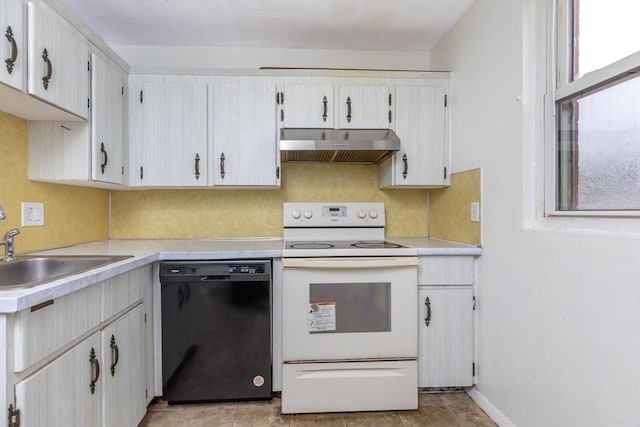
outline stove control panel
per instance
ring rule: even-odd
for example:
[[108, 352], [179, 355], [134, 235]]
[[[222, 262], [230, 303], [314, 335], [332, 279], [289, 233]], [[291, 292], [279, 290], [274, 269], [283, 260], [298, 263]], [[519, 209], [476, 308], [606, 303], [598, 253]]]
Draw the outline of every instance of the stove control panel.
[[384, 227], [385, 223], [384, 204], [379, 202], [365, 203], [346, 203], [284, 203], [283, 208], [283, 221], [284, 227]]

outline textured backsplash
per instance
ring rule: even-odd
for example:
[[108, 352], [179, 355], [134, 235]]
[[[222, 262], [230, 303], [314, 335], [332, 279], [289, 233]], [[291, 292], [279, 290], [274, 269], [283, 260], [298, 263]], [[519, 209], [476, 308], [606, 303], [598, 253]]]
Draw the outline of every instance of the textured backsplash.
[[378, 167], [372, 166], [284, 163], [282, 167], [282, 188], [278, 190], [215, 190], [211, 189], [181, 190], [113, 191], [112, 196], [112, 238], [200, 237], [252, 237], [273, 236], [278, 237], [282, 235], [282, 203], [287, 202], [306, 201], [327, 202], [385, 202], [387, 218], [386, 235], [401, 236], [427, 236], [427, 190], [379, 190], [378, 185]]
[[[452, 174], [450, 187], [430, 191], [429, 200], [429, 237], [439, 238], [479, 245], [481, 244], [481, 222], [470, 222], [470, 203], [475, 202], [481, 202], [481, 168]], [[480, 203], [480, 211], [482, 211], [482, 204]]]
[[[5, 113], [0, 113], [0, 197], [7, 219], [0, 221], [0, 236], [12, 228], [19, 228], [22, 233], [15, 238], [15, 248], [18, 253], [28, 251], [68, 245], [77, 243], [104, 239], [108, 237], [108, 191], [96, 189], [29, 181], [27, 177], [27, 155], [28, 151], [27, 132], [27, 124], [25, 120]], [[45, 225], [40, 227], [21, 227], [21, 202], [44, 202]]]

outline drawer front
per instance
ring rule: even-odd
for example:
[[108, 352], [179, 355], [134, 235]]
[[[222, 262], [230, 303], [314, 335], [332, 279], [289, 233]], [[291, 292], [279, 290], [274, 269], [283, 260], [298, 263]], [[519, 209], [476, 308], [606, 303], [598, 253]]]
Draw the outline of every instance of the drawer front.
[[57, 299], [49, 301], [19, 312], [15, 316], [14, 339], [14, 372], [20, 372], [54, 352], [91, 329], [99, 325], [100, 321], [100, 305], [102, 290], [102, 283], [100, 283]]
[[428, 285], [471, 285], [474, 281], [474, 258], [471, 256], [423, 256], [419, 258], [418, 281], [419, 286]]
[[146, 266], [114, 277], [108, 280], [103, 283], [103, 288], [102, 321], [106, 320], [133, 305], [143, 300], [143, 294], [144, 284], [150, 282], [152, 274], [151, 266]]
[[295, 364], [284, 363], [283, 368], [282, 413], [299, 413], [398, 410], [414, 410], [418, 408], [417, 381], [417, 360], [399, 361], [351, 362]]

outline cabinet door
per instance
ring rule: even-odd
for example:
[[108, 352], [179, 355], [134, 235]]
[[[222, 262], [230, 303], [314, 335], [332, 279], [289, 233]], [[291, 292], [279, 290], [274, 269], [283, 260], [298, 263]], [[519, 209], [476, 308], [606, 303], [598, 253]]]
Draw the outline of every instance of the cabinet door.
[[218, 84], [214, 86], [213, 105], [213, 181], [215, 186], [276, 186], [279, 182], [276, 128], [276, 86], [272, 84]]
[[389, 88], [385, 86], [366, 86], [341, 86], [339, 90], [339, 128], [363, 128], [380, 129], [389, 128], [390, 94]]
[[15, 385], [16, 406], [20, 411], [20, 427], [38, 427], [99, 426], [101, 422], [102, 383], [104, 376], [109, 374], [108, 369], [99, 360], [101, 352], [100, 343], [100, 333], [95, 333], [32, 375]]
[[29, 93], [60, 107], [84, 119], [88, 117], [88, 95], [89, 87], [88, 64], [88, 42], [82, 35], [65, 20], [44, 3], [30, 3], [28, 5], [28, 53], [29, 57], [28, 88]]
[[122, 184], [124, 167], [123, 162], [123, 120], [124, 74], [102, 57], [94, 53], [91, 56], [91, 130], [92, 162], [91, 175], [93, 180]]
[[19, 90], [25, 90], [25, 80], [26, 64], [25, 60], [26, 48], [26, 29], [24, 17], [25, 3], [23, 0], [2, 0], [0, 3], [0, 42], [0, 57], [3, 61], [0, 64], [0, 82]]
[[397, 185], [443, 185], [445, 181], [445, 156], [446, 152], [445, 135], [445, 89], [441, 87], [434, 87], [402, 86], [396, 88], [395, 114], [396, 120], [395, 128], [402, 145], [400, 151], [394, 155], [395, 169], [395, 180]]
[[137, 426], [144, 416], [146, 411], [146, 398], [145, 394], [146, 386], [146, 368], [144, 364], [145, 346], [143, 311], [143, 306], [139, 305], [111, 324], [102, 331], [103, 391], [104, 398], [103, 413], [103, 426], [107, 427], [130, 426]]
[[334, 122], [334, 113], [333, 109], [334, 97], [334, 89], [332, 85], [285, 85], [280, 92], [281, 94], [279, 101], [281, 112], [278, 118], [281, 127], [288, 128], [333, 128]]
[[146, 186], [206, 186], [207, 182], [206, 172], [207, 152], [207, 84], [177, 83], [144, 83], [142, 95], [143, 135], [141, 183]]
[[461, 287], [426, 287], [419, 290], [419, 312], [418, 387], [464, 387], [471, 386], [473, 382], [473, 292], [471, 286]]

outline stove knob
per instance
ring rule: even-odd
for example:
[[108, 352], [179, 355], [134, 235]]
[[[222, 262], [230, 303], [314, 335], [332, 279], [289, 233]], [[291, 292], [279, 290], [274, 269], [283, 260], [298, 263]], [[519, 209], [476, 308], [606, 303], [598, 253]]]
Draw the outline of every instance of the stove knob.
[[313, 212], [309, 210], [305, 210], [307, 211], [304, 211], [304, 214], [305, 218], [309, 219], [313, 216]]
[[378, 217], [378, 212], [375, 210], [371, 210], [369, 213], [370, 217], [375, 219], [376, 218]]
[[366, 216], [366, 211], [362, 210], [361, 209], [358, 213], [358, 217], [362, 219], [364, 219]]
[[297, 219], [300, 218], [301, 214], [300, 211], [296, 210], [295, 210], [291, 212], [293, 213], [292, 214], [293, 218]]

